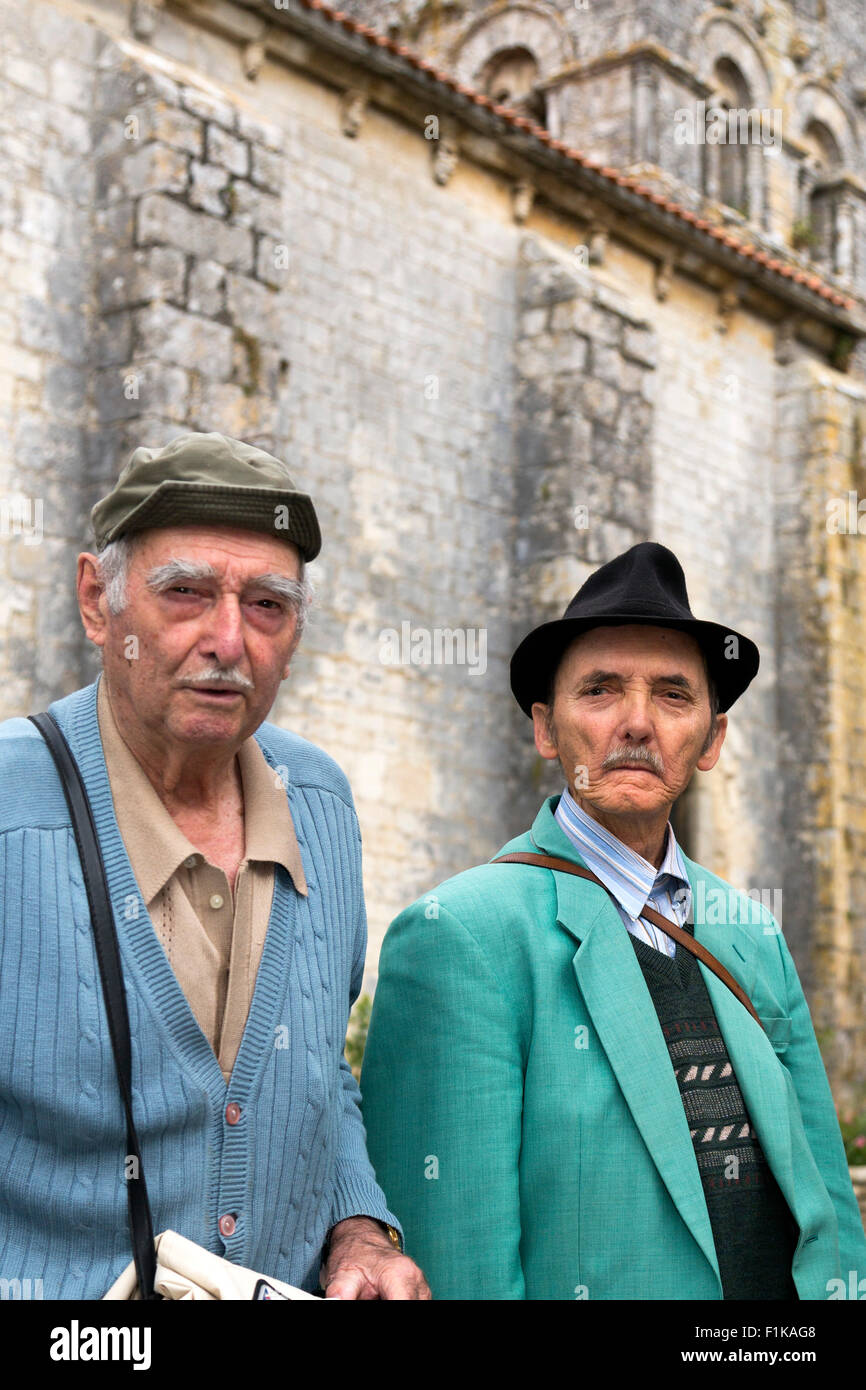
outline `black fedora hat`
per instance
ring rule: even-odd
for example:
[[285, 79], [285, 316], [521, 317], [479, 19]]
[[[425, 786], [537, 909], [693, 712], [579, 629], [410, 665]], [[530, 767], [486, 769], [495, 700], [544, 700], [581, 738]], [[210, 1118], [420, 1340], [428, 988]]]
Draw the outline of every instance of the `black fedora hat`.
[[640, 542], [599, 568], [587, 579], [569, 605], [562, 618], [537, 627], [526, 636], [514, 652], [510, 666], [512, 690], [523, 712], [530, 716], [533, 702], [547, 702], [550, 682], [567, 647], [583, 632], [598, 626], [637, 624], [658, 626], [683, 630], [695, 638], [705, 654], [709, 672], [716, 684], [721, 712], [726, 711], [750, 684], [759, 669], [759, 650], [750, 639], [720, 624], [696, 619], [691, 612], [683, 570], [674, 552], [656, 542]]

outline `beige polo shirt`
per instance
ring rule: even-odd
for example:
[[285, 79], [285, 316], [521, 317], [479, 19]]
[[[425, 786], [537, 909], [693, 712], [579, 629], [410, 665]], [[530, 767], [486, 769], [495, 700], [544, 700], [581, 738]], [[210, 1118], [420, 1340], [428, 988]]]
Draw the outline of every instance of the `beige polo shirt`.
[[206, 858], [175, 823], [121, 734], [113, 714], [104, 677], [98, 683], [97, 715], [117, 821], [140, 891], [161, 943], [196, 1018], [215, 1053], [225, 1080], [228, 1084], [245, 1027], [272, 906], [275, 863], [283, 864], [300, 894], [308, 894], [303, 867], [286, 794], [252, 735], [241, 745], [237, 755], [244, 797], [245, 848], [232, 893], [226, 872]]

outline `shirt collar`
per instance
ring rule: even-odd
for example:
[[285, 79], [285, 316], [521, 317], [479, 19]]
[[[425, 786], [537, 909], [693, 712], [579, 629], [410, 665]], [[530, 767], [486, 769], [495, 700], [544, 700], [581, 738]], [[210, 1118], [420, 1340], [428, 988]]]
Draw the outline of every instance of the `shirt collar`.
[[[145, 904], [149, 906], [183, 862], [192, 854], [202, 854], [173, 820], [137, 759], [124, 741], [114, 716], [105, 681], [100, 675], [97, 694], [97, 717], [119, 830], [128, 850]], [[245, 842], [244, 860], [280, 863], [289, 873], [299, 894], [308, 894], [302, 860], [284, 787], [279, 785], [258, 744], [252, 736], [241, 745], [237, 754], [244, 798]]]
[[[560, 827], [579, 851], [586, 864], [612, 893], [625, 912], [636, 921], [654, 888], [661, 886], [681, 886], [686, 890], [685, 908], [689, 911], [691, 887], [670, 820], [666, 827], [666, 846], [663, 861], [658, 869], [587, 814], [577, 803], [566, 787], [554, 814]], [[676, 880], [675, 885], [665, 883], [666, 878]]]

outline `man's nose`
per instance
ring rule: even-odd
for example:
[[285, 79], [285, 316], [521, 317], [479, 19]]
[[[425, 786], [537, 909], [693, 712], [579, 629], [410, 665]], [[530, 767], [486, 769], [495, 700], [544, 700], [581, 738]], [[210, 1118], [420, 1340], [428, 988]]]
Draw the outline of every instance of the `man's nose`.
[[202, 650], [209, 655], [213, 655], [218, 664], [226, 666], [236, 664], [244, 653], [243, 620], [237, 595], [226, 594], [221, 596], [209, 611], [200, 645]]
[[648, 693], [635, 691], [627, 693], [624, 699], [619, 721], [619, 733], [624, 737], [640, 740], [650, 737], [654, 733], [651, 712], [651, 700]]

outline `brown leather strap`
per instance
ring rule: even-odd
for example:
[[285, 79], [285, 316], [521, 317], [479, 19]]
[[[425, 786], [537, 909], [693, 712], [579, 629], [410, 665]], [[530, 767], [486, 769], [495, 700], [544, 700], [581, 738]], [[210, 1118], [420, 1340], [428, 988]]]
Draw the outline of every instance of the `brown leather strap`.
[[[641, 914], [704, 964], [728, 987], [763, 1029], [762, 1023], [747, 994], [725, 967], [700, 943], [674, 923], [649, 906], [645, 906]], [[610, 893], [605, 884], [592, 872], [567, 860], [540, 854], [514, 852], [488, 862], [497, 863], [509, 862], [533, 865], [582, 877], [601, 886]]]

